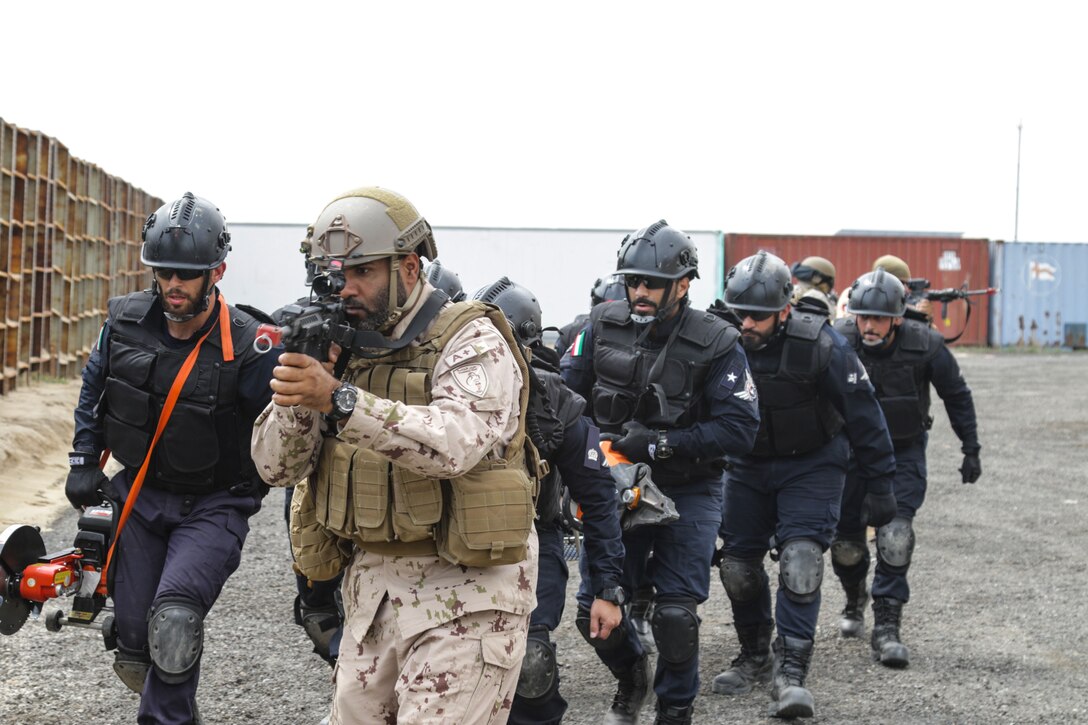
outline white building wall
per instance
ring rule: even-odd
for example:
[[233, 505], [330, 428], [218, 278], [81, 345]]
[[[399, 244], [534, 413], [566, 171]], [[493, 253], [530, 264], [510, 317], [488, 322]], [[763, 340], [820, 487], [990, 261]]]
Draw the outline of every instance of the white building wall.
[[[504, 275], [535, 292], [543, 308], [545, 325], [562, 326], [589, 307], [589, 292], [595, 280], [615, 270], [616, 255], [626, 230], [514, 229], [436, 227], [435, 233], [439, 256], [445, 267], [458, 272], [468, 295]], [[221, 286], [228, 300], [256, 306], [269, 312], [306, 294], [305, 271], [298, 244], [305, 236], [305, 225], [231, 224], [232, 250], [228, 258], [228, 270]], [[693, 282], [690, 294], [694, 305], [705, 309], [720, 293], [722, 281], [721, 235], [716, 231], [689, 232], [699, 251], [701, 278]]]

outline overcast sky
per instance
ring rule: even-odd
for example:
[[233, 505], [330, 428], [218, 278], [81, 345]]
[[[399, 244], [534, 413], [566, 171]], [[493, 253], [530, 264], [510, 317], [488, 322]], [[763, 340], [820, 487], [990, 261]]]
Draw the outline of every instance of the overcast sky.
[[1014, 237], [1018, 123], [1023, 122], [1018, 233], [1020, 241], [1088, 241], [1088, 123], [1086, 5], [1074, 2], [743, 2], [695, 3], [580, 2], [298, 2], [276, 11], [277, 3], [189, 2], [6, 3], [0, 18], [0, 118], [60, 139], [73, 154], [166, 200], [190, 190], [219, 204], [229, 221], [309, 223], [335, 193], [374, 183], [402, 192], [437, 226], [635, 228], [664, 217], [677, 227], [742, 232], [829, 234], [843, 228], [949, 231], [1009, 241]]

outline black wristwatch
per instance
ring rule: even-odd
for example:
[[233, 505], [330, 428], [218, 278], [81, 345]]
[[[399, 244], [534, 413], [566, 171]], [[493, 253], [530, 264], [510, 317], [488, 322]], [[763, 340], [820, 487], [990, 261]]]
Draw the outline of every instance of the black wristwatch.
[[661, 429], [658, 434], [654, 456], [654, 460], [664, 460], [670, 458], [674, 452], [673, 448], [669, 445], [667, 437], [667, 430]]
[[610, 602], [618, 606], [624, 605], [628, 599], [623, 588], [619, 586], [611, 586], [601, 589], [595, 596], [595, 598]]
[[354, 410], [358, 396], [358, 390], [348, 382], [343, 382], [332, 394], [332, 398], [333, 410], [325, 416], [332, 422], [338, 422], [350, 416]]

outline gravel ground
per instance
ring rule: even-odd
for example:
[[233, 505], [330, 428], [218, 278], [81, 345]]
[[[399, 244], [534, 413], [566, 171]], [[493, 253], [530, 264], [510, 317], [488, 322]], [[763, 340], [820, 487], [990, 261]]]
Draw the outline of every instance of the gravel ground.
[[[1088, 504], [1088, 357], [1082, 354], [1018, 354], [971, 350], [957, 351], [979, 411], [984, 477], [973, 487], [958, 483], [959, 446], [938, 403], [929, 449], [930, 491], [916, 524], [918, 541], [911, 572], [913, 599], [905, 609], [903, 636], [912, 653], [910, 668], [895, 672], [870, 662], [868, 640], [840, 640], [836, 622], [844, 599], [829, 566], [815, 654], [808, 682], [818, 705], [813, 723], [1088, 723], [1088, 659], [1085, 508]], [[279, 490], [272, 493], [256, 518], [240, 566], [208, 619], [199, 703], [207, 723], [313, 724], [326, 714], [331, 692], [329, 667], [309, 653], [308, 641], [291, 620], [293, 589]], [[115, 678], [98, 634], [84, 631], [47, 632], [41, 622], [30, 622], [15, 636], [0, 638], [0, 723], [110, 725], [134, 720], [138, 700]], [[695, 723], [767, 723], [765, 690], [738, 697], [713, 696], [708, 683], [738, 652], [727, 600], [716, 580], [709, 600], [702, 608], [702, 692], [696, 704]], [[571, 725], [598, 723], [614, 689], [611, 676], [576, 634], [570, 606], [557, 637]], [[49, 550], [69, 546], [75, 530], [75, 513], [67, 513], [43, 532]], [[652, 722], [652, 705], [642, 720]]]

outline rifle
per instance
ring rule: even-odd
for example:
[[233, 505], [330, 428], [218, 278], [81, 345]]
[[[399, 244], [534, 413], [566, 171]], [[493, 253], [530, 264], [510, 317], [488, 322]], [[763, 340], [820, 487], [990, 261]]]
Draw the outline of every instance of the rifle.
[[308, 304], [298, 303], [286, 305], [274, 314], [280, 325], [260, 324], [253, 346], [257, 352], [264, 353], [281, 342], [287, 352], [301, 352], [323, 362], [327, 360], [331, 341], [340, 342], [352, 332], [346, 325], [344, 306], [339, 296], [345, 285], [344, 273], [336, 268], [323, 273], [315, 274], [311, 282], [312, 293]]
[[946, 326], [950, 325], [950, 320], [947, 315], [948, 306], [951, 301], [962, 299], [967, 304], [967, 310], [963, 330], [945, 342], [952, 343], [959, 339], [966, 329], [967, 324], [970, 318], [972, 306], [970, 298], [974, 296], [992, 296], [1000, 290], [992, 287], [974, 290], [968, 290], [966, 282], [959, 288], [948, 288], [937, 290], [925, 290], [923, 299], [941, 303], [941, 317], [944, 321]]

